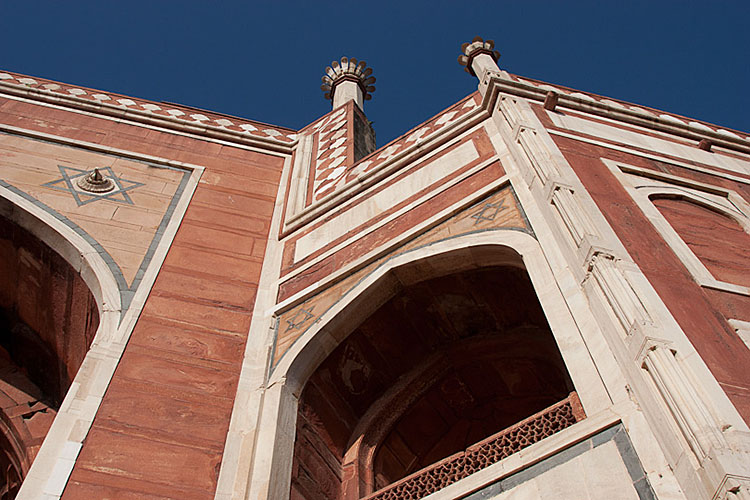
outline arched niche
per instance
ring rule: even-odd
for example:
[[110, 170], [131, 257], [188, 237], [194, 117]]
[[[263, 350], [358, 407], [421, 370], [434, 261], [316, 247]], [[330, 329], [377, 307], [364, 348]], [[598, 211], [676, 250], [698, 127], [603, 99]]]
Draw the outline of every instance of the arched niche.
[[750, 288], [750, 278], [747, 272], [750, 261], [750, 235], [741, 222], [748, 223], [746, 219], [738, 220], [736, 213], [730, 212], [725, 208], [701, 199], [677, 194], [658, 193], [650, 196], [651, 202], [679, 236], [680, 238], [714, 278], [720, 281]]
[[20, 198], [14, 199], [3, 192], [0, 198], [0, 469], [0, 500], [13, 499], [29, 470], [92, 343], [101, 338], [102, 329], [117, 321], [119, 298], [113, 276], [104, 269], [100, 256], [71, 229], [58, 221], [50, 220], [50, 214]]
[[[310, 500], [363, 498], [383, 488], [405, 485], [413, 476], [450, 461], [462, 453], [474, 456], [464, 472], [490, 465], [482, 455], [498, 456], [534, 442], [584, 417], [574, 392], [573, 385], [521, 255], [506, 246], [486, 245], [464, 247], [398, 265], [381, 274], [314, 335], [304, 340], [286, 371], [288, 382], [299, 392], [290, 497]], [[568, 413], [567, 422], [553, 422], [563, 403]], [[461, 480], [455, 473], [452, 477], [432, 477], [433, 482]], [[546, 418], [551, 422], [543, 431], [538, 423]], [[480, 452], [481, 446], [495, 448], [489, 453]]]

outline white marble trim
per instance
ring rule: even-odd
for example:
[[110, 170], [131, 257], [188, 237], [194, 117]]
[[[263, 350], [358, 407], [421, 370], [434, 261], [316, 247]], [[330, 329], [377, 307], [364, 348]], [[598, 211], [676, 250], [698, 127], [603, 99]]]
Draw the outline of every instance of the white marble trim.
[[657, 180], [658, 174], [653, 172], [647, 172], [648, 176], [644, 175], [643, 169], [606, 159], [601, 159], [620, 181], [628, 193], [701, 286], [734, 293], [750, 296], [750, 287], [726, 282], [716, 279], [654, 205], [651, 200], [653, 196], [664, 195], [679, 196], [711, 210], [725, 215], [738, 222], [746, 232], [750, 231], [750, 211], [746, 208], [746, 204], [738, 194], [732, 191], [691, 181], [687, 179], [679, 179], [679, 183], [669, 184], [678, 180], [671, 176], [660, 176], [665, 180]]

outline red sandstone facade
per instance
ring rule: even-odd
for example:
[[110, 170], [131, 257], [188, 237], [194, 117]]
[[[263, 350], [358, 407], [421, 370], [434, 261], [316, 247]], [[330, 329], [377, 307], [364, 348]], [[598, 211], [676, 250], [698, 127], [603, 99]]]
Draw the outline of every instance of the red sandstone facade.
[[[479, 90], [379, 149], [362, 107], [373, 91], [371, 69], [345, 58], [328, 68], [325, 83], [333, 110], [300, 131], [0, 72], [0, 327], [0, 435], [1, 499], [227, 499], [568, 498], [746, 498], [750, 492], [750, 135], [516, 76], [498, 69], [492, 43], [477, 39], [463, 47], [460, 61], [479, 82]], [[109, 186], [107, 192], [86, 190], [95, 168]]]

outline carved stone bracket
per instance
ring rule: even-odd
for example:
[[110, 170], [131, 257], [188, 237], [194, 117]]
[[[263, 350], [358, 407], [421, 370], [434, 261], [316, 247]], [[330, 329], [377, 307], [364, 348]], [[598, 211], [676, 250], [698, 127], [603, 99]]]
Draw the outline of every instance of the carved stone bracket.
[[721, 484], [713, 498], [713, 500], [750, 500], [750, 478], [730, 475], [728, 475]]

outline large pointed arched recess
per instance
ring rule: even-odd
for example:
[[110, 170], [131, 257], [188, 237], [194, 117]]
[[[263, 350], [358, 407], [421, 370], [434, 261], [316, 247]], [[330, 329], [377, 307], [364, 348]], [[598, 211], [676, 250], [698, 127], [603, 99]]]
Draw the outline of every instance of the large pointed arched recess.
[[[560, 349], [580, 339], [555, 282], [535, 239], [518, 231], [493, 231], [448, 240], [397, 256], [365, 279], [321, 319], [321, 325], [300, 338], [274, 369], [270, 383], [283, 382], [294, 396], [294, 429], [278, 429], [277, 434], [295, 435], [293, 447], [284, 439], [276, 439], [275, 463], [291, 462], [291, 479], [284, 494], [309, 500], [327, 498], [399, 498], [406, 492], [424, 495], [450, 484], [584, 418], [583, 409], [575, 392], [576, 380], [595, 376], [589, 358], [580, 363], [573, 361], [577, 354]], [[280, 408], [279, 422], [292, 420], [291, 408]]]
[[92, 248], [68, 227], [50, 220], [48, 214], [24, 200], [3, 194], [0, 199], [0, 347], [0, 500], [13, 500], [29, 470], [91, 345], [106, 325], [111, 325], [119, 311], [119, 298], [114, 278]]

